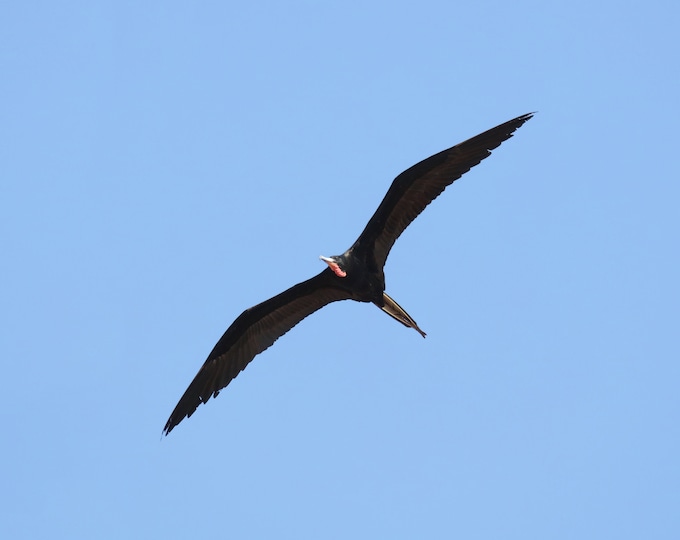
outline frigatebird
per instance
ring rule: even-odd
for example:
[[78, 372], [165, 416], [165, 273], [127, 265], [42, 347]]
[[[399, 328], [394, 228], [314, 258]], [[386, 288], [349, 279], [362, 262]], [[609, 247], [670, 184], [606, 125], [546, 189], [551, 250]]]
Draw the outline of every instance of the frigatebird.
[[350, 299], [362, 302], [371, 302], [405, 326], [414, 329], [422, 336], [426, 335], [409, 314], [386, 293], [383, 268], [392, 246], [406, 228], [445, 188], [487, 157], [534, 114], [529, 113], [504, 123], [455, 146], [440, 152], [414, 165], [396, 177], [378, 208], [354, 244], [344, 254], [328, 257], [319, 257], [329, 266], [320, 273], [257, 305], [245, 310], [232, 324], [217, 343], [172, 412], [163, 430], [166, 435], [185, 418], [190, 417], [200, 404], [217, 395], [259, 354], [306, 317], [331, 302]]

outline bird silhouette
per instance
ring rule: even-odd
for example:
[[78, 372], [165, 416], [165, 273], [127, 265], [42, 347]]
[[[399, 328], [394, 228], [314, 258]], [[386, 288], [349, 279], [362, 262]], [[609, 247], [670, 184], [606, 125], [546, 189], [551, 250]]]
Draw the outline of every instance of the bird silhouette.
[[163, 430], [168, 435], [183, 419], [191, 416], [199, 405], [218, 395], [254, 358], [306, 317], [331, 302], [350, 299], [362, 302], [371, 302], [405, 326], [414, 329], [422, 336], [426, 335], [408, 313], [385, 292], [384, 266], [392, 246], [406, 228], [444, 189], [485, 158], [534, 115], [529, 113], [504, 123], [417, 163], [396, 177], [379, 206], [354, 244], [344, 254], [320, 258], [329, 266], [320, 273], [257, 305], [245, 310], [232, 324], [217, 343], [172, 412]]

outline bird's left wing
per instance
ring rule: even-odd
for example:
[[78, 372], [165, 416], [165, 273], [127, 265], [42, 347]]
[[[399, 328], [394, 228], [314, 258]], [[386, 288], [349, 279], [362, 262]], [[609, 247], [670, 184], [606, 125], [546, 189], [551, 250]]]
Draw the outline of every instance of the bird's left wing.
[[255, 356], [269, 347], [278, 339], [306, 317], [329, 303], [350, 298], [348, 291], [332, 286], [333, 274], [328, 268], [314, 277], [296, 285], [276, 296], [244, 311], [230, 326], [215, 346], [205, 362], [179, 401], [169, 418], [163, 431], [166, 435], [185, 418], [190, 417], [201, 403], [205, 403], [210, 397], [214, 397], [236, 377], [250, 362]]
[[491, 150], [495, 149], [512, 136], [513, 132], [532, 117], [533, 113], [523, 115], [504, 123], [448, 149], [438, 153], [420, 162], [398, 175], [393, 182], [386, 195], [354, 245], [373, 250], [377, 264], [382, 267], [395, 241], [412, 221], [447, 187], [469, 170], [491, 154]]

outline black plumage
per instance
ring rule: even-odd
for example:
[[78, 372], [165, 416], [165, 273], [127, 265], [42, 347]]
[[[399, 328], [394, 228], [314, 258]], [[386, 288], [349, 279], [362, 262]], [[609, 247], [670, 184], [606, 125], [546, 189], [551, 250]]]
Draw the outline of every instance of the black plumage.
[[329, 265], [322, 272], [261, 303], [246, 310], [234, 321], [218, 342], [174, 409], [163, 430], [166, 435], [186, 417], [190, 417], [200, 404], [215, 396], [235, 378], [255, 356], [269, 347], [280, 337], [309, 315], [331, 302], [350, 299], [362, 302], [372, 302], [404, 325], [413, 328], [425, 337], [424, 333], [410, 316], [386, 292], [383, 268], [392, 246], [405, 229], [444, 189], [485, 158], [534, 114], [526, 114], [509, 121], [417, 163], [396, 177], [378, 208], [355, 243], [343, 255], [321, 258]]

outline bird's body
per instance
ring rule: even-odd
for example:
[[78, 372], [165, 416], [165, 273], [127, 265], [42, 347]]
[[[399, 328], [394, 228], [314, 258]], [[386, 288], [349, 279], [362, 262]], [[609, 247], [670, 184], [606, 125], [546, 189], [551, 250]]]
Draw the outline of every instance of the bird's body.
[[405, 326], [413, 328], [425, 337], [424, 333], [415, 322], [385, 291], [384, 266], [391, 247], [407, 226], [449, 185], [485, 158], [533, 115], [527, 114], [509, 121], [422, 161], [397, 176], [378, 208], [355, 243], [342, 255], [320, 258], [329, 266], [317, 275], [296, 285], [274, 297], [244, 311], [230, 326], [216, 345], [173, 411], [164, 428], [165, 435], [185, 418], [191, 416], [199, 405], [214, 397], [236, 377], [256, 355], [268, 348], [281, 336], [310, 314], [332, 302], [349, 299], [373, 303]]

